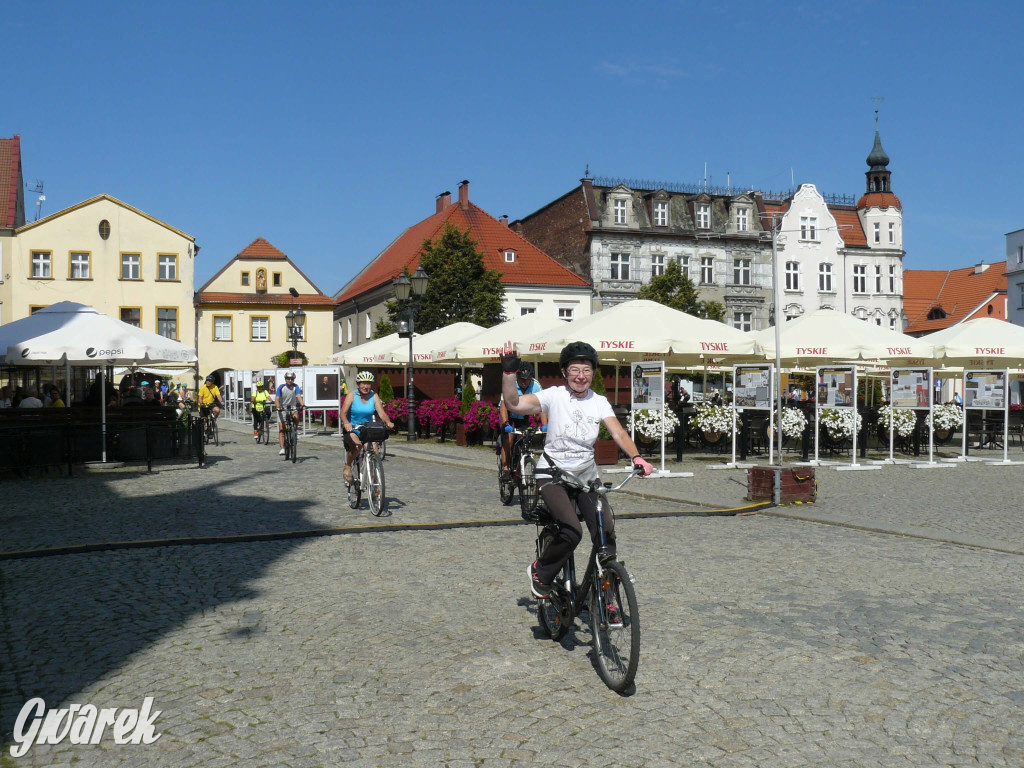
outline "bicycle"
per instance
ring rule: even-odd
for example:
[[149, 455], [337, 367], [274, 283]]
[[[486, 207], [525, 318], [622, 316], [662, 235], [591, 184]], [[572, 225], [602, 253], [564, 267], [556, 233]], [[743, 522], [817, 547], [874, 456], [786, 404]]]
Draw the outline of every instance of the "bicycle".
[[370, 511], [373, 515], [379, 517], [386, 514], [388, 505], [385, 493], [385, 482], [383, 465], [379, 450], [374, 450], [375, 447], [385, 445], [389, 435], [387, 427], [379, 422], [369, 422], [358, 427], [361, 446], [354, 464], [353, 480], [346, 483], [349, 506], [355, 510], [359, 505], [361, 494], [365, 488]]
[[201, 417], [203, 424], [203, 434], [204, 444], [208, 444], [212, 442], [215, 446], [219, 446], [219, 428], [217, 424], [217, 420], [210, 411], [201, 407]]
[[284, 434], [285, 461], [291, 460], [293, 464], [297, 462], [297, 443], [298, 439], [297, 426], [293, 421], [291, 416], [295, 409], [287, 406], [280, 415], [279, 422], [280, 428]]
[[530, 522], [536, 522], [534, 515], [538, 502], [536, 486], [536, 462], [532, 450], [533, 439], [538, 435], [544, 434], [544, 430], [533, 427], [529, 427], [521, 431], [515, 430], [510, 433], [513, 437], [510, 453], [510, 467], [507, 471], [502, 468], [501, 459], [501, 447], [499, 442], [497, 459], [499, 483], [499, 495], [503, 504], [507, 506], [511, 504], [515, 488], [519, 490], [521, 513], [524, 519]]
[[[640, 650], [640, 625], [633, 577], [621, 562], [608, 553], [602, 519], [607, 493], [621, 490], [633, 477], [643, 473], [638, 468], [616, 486], [595, 481], [588, 484], [572, 472], [552, 468], [552, 475], [569, 493], [578, 514], [578, 495], [592, 489], [597, 493], [597, 522], [599, 541], [593, 546], [582, 581], [577, 584], [574, 556], [570, 556], [552, 587], [549, 596], [537, 600], [540, 623], [545, 633], [555, 641], [561, 640], [573, 625], [576, 616], [587, 610], [594, 651], [594, 662], [600, 677], [612, 690], [622, 693], [633, 683], [638, 666]], [[538, 511], [536, 548], [538, 560], [558, 532], [558, 525], [542, 506]]]
[[264, 407], [262, 412], [258, 411], [254, 412], [254, 418], [258, 419], [257, 428], [257, 444], [263, 443], [265, 445], [269, 444], [269, 440], [270, 430], [269, 426], [270, 420], [270, 412], [268, 407]]

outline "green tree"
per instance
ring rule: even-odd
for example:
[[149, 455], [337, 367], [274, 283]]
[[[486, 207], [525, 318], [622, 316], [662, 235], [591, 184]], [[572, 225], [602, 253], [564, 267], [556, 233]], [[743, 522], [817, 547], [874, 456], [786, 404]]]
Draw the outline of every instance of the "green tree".
[[683, 273], [677, 261], [670, 260], [663, 274], [652, 278], [650, 282], [641, 288], [637, 295], [637, 299], [646, 299], [698, 317], [724, 322], [725, 308], [721, 303], [713, 300], [707, 301], [701, 300], [697, 289], [688, 275]]
[[460, 409], [460, 413], [464, 413], [469, 410], [476, 398], [476, 392], [468, 373], [466, 377], [462, 392]]
[[378, 390], [378, 395], [382, 403], [389, 403], [395, 399], [395, 393], [390, 378], [387, 374], [383, 374], [380, 379]]

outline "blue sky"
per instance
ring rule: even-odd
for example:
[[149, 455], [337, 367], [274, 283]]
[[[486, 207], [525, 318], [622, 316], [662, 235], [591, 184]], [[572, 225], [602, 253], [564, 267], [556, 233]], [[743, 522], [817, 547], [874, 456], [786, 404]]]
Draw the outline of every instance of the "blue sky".
[[[323, 291], [332, 295], [408, 226], [433, 213], [435, 195], [469, 178], [471, 199], [494, 216], [522, 217], [575, 187], [588, 164], [592, 175], [696, 183], [708, 172], [712, 183], [775, 190], [810, 181], [824, 192], [861, 195], [874, 131], [874, 96], [881, 96], [880, 128], [895, 191], [904, 205], [905, 267], [946, 269], [1005, 259], [1003, 234], [1024, 227], [1020, 192], [1024, 7], [1021, 2], [680, 2], [496, 3], [73, 2], [8, 3], [0, 54], [9, 75], [0, 136], [21, 135], [25, 182], [45, 181], [44, 216], [105, 192], [194, 236], [201, 248], [196, 274], [197, 287], [256, 237], [264, 237], [288, 254]], [[34, 219], [36, 194], [26, 193], [26, 217]]]

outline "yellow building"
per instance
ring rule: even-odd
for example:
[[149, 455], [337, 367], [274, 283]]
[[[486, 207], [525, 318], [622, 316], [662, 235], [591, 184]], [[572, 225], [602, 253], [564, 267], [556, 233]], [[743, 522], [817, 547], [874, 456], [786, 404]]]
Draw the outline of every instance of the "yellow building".
[[[199, 368], [204, 373], [224, 369], [261, 369], [271, 365], [271, 358], [291, 349], [286, 317], [289, 311], [301, 309], [305, 314], [305, 324], [297, 349], [306, 355], [309, 364], [325, 364], [333, 351], [333, 300], [321, 292], [286, 255], [263, 238], [257, 238], [230, 261], [196, 292]], [[293, 297], [289, 290], [293, 288], [298, 295]]]
[[2, 323], [18, 320], [45, 306], [67, 300], [89, 305], [107, 315], [192, 346], [194, 342], [194, 261], [198, 248], [193, 237], [108, 195], [101, 195], [31, 223], [19, 225], [3, 246]]

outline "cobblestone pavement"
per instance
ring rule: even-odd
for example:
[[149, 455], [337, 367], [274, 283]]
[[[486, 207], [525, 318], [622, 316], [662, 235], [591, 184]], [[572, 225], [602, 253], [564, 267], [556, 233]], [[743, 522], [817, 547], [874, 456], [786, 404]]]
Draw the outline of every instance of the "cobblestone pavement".
[[[614, 499], [617, 512], [687, 512], [691, 515], [619, 520], [620, 552], [637, 579], [643, 634], [641, 663], [633, 695], [617, 696], [603, 686], [590, 663], [589, 630], [581, 625], [560, 645], [542, 637], [523, 571], [532, 554], [532, 528], [525, 525], [364, 532], [244, 543], [165, 546], [0, 561], [0, 740], [8, 744], [23, 702], [41, 695], [49, 706], [137, 707], [153, 695], [161, 738], [153, 744], [41, 745], [1, 765], [314, 766], [735, 766], [1021, 766], [1024, 762], [1024, 541], [1020, 508], [1021, 468], [972, 464], [934, 471], [892, 466], [868, 473], [818, 468], [819, 503], [735, 516], [704, 516], [709, 510], [745, 505], [744, 472], [708, 469], [709, 457], [691, 457], [681, 467], [695, 477], [636, 481]], [[393, 440], [386, 469], [392, 516], [382, 521], [345, 503], [338, 438], [302, 439], [298, 464], [283, 463], [273, 447], [255, 446], [241, 428], [224, 423], [225, 445], [214, 449], [207, 469], [166, 465], [149, 475], [132, 468], [66, 478], [0, 479], [0, 553], [97, 542], [351, 528], [362, 525], [518, 520], [518, 511], [497, 501], [491, 451]]]

